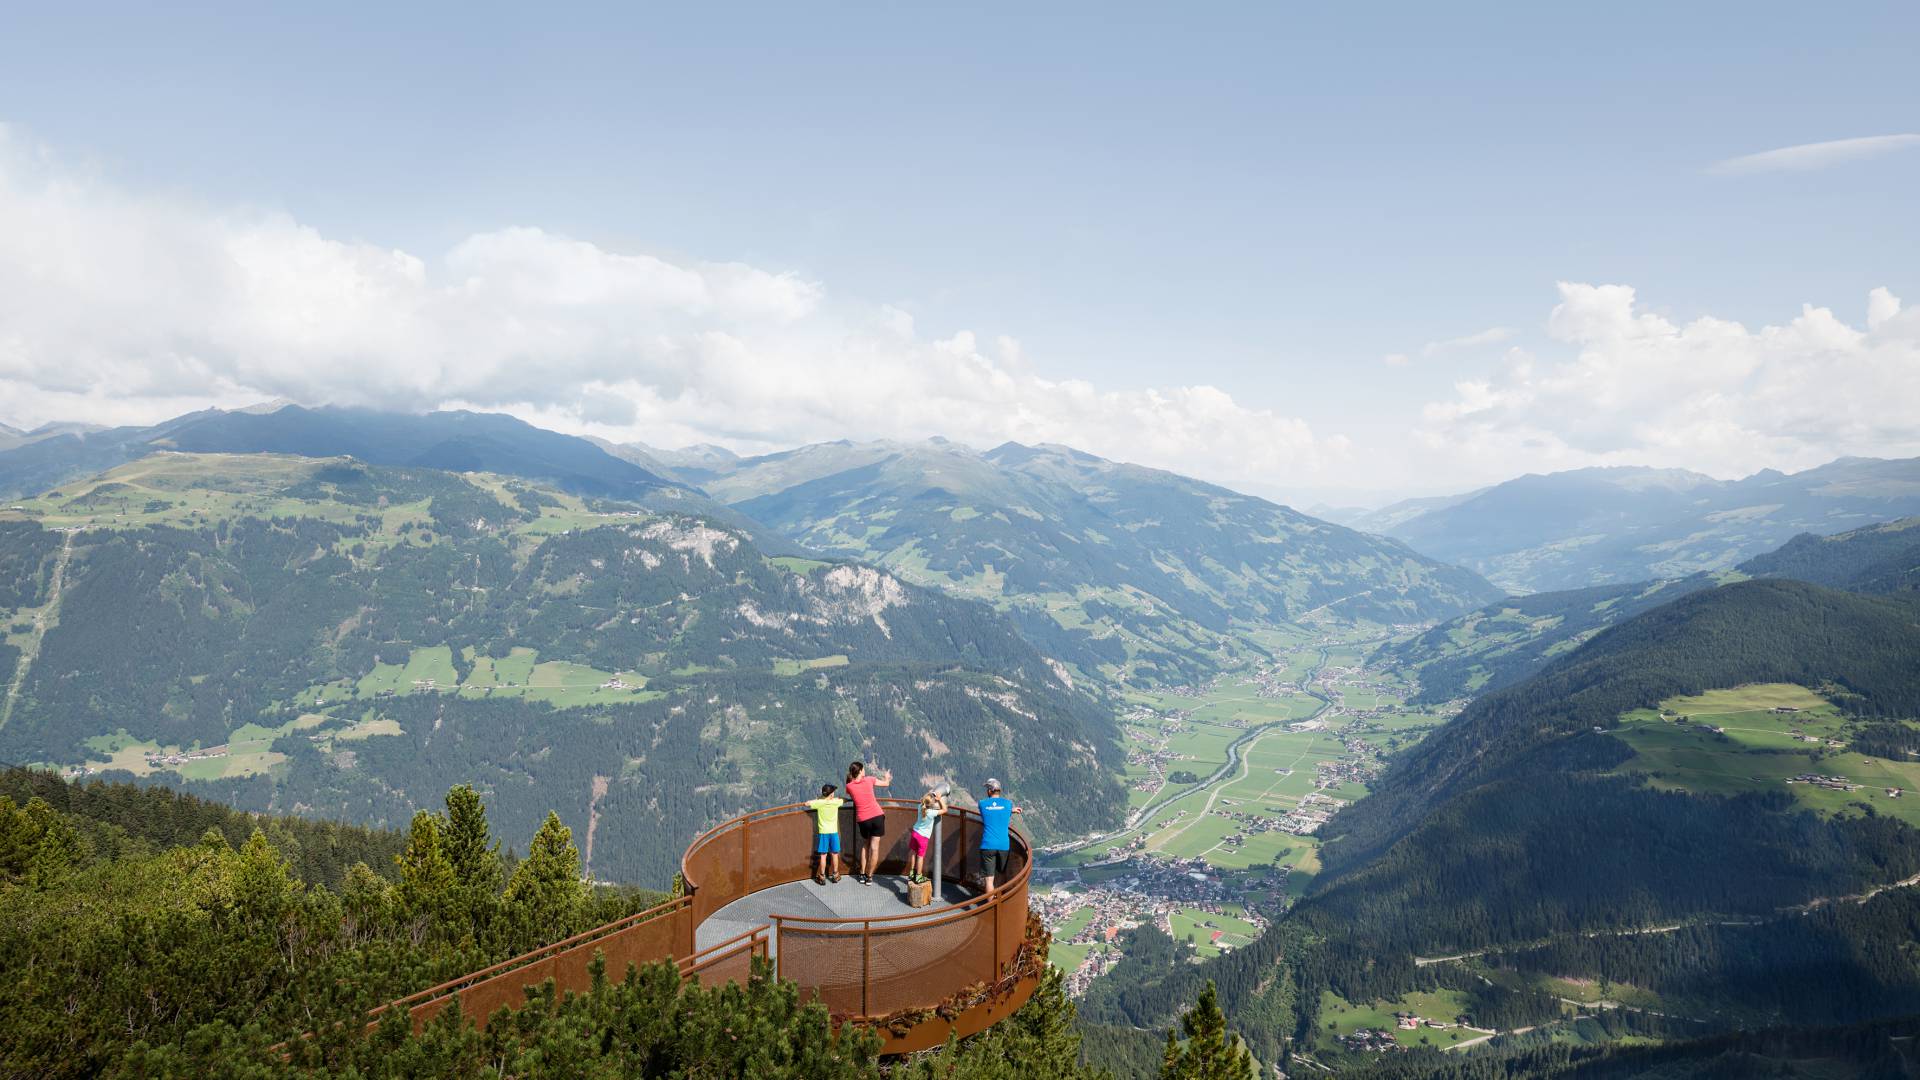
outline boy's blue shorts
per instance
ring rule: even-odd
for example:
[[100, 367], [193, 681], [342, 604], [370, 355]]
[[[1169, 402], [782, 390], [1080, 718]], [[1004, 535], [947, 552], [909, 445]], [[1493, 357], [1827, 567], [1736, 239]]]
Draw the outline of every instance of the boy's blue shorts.
[[816, 833], [815, 854], [837, 854], [841, 852], [840, 836], [838, 832], [831, 833]]

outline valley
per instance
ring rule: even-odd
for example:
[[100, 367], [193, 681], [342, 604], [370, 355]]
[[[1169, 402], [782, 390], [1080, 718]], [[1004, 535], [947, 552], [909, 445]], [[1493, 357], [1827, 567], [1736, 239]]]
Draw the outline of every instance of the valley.
[[1343, 806], [1363, 796], [1387, 755], [1445, 722], [1451, 710], [1404, 706], [1408, 683], [1365, 660], [1389, 633], [1389, 628], [1315, 626], [1267, 630], [1275, 659], [1193, 688], [1128, 692], [1122, 722], [1130, 813], [1123, 829], [1050, 846], [1039, 874], [1047, 889], [1035, 903], [1058, 939], [1051, 957], [1077, 993], [1120, 960], [1119, 935], [1136, 926], [1151, 926], [1192, 947], [1195, 961], [1246, 945], [1305, 892], [1319, 869], [1319, 829]]

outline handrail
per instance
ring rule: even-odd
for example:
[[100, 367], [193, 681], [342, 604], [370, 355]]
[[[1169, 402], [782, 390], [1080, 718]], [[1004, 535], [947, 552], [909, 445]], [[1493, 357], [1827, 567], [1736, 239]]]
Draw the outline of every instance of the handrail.
[[[1022, 829], [1009, 825], [1010, 838], [1017, 838], [1027, 855], [1016, 875], [996, 884], [995, 888], [948, 906], [955, 912], [965, 912], [990, 906], [1010, 896], [1018, 885], [1029, 880], [1034, 863], [1032, 842]], [[704, 832], [688, 845], [682, 859], [682, 877], [692, 891], [697, 892], [699, 886], [692, 875], [689, 862], [708, 840], [747, 823], [793, 812], [809, 812], [805, 803], [794, 803], [739, 815]], [[908, 912], [896, 915], [861, 918], [772, 914], [769, 918], [796, 923], [809, 922], [841, 925], [901, 922], [922, 925], [934, 920], [919, 912]], [[877, 800], [885, 808], [918, 810], [919, 800], [883, 797]], [[947, 816], [984, 823], [976, 809], [949, 806]]]
[[739, 943], [763, 939], [768, 936], [768, 927], [763, 925], [751, 929], [726, 940], [697, 951], [677, 961], [680, 970], [684, 973], [697, 968], [716, 954], [731, 950], [736, 950]]
[[[999, 883], [989, 892], [984, 892], [949, 905], [939, 918], [931, 918], [924, 913], [912, 911], [894, 915], [857, 918], [851, 917], [784, 915], [776, 913], [769, 917], [789, 923], [821, 923], [845, 926], [856, 924], [872, 925], [899, 922], [917, 926], [937, 924], [946, 921], [949, 915], [957, 916], [992, 907], [1008, 900], [1020, 884], [1028, 881], [1033, 865], [1030, 843], [1026, 848], [1029, 854], [1017, 874]], [[1027, 839], [1022, 835], [1021, 839], [1024, 845]]]
[[599, 926], [497, 963], [486, 968], [464, 974], [435, 986], [376, 1007], [368, 1015], [374, 1015], [391, 1008], [416, 1006], [430, 999], [515, 968], [532, 964], [591, 940], [595, 940], [672, 913], [676, 909], [691, 906], [691, 896], [680, 896], [616, 921]]

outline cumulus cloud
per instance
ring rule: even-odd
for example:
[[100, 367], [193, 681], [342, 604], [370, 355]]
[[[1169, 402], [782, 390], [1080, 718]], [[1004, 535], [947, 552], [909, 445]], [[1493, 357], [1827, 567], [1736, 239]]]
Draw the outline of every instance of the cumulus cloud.
[[1756, 329], [1710, 316], [1679, 323], [1643, 307], [1630, 286], [1560, 283], [1560, 301], [1548, 317], [1546, 332], [1560, 348], [1545, 358], [1512, 348], [1497, 370], [1455, 384], [1453, 397], [1424, 407], [1423, 443], [1491, 473], [1613, 464], [1685, 465], [1723, 476], [1743, 475], [1765, 467], [1806, 468], [1845, 454], [1920, 456], [1920, 310], [1906, 308], [1885, 288], [1867, 297], [1865, 329], [1851, 325], [1828, 308], [1806, 305], [1794, 319]]
[[8, 421], [146, 422], [209, 404], [234, 407], [269, 398], [418, 410], [451, 406], [504, 410], [561, 429], [668, 445], [713, 440], [751, 451], [839, 437], [919, 438], [938, 433], [980, 446], [1007, 440], [1065, 442], [1098, 453], [1258, 487], [1278, 474], [1310, 472], [1346, 447], [1295, 418], [1243, 405], [1213, 386], [1115, 387], [1047, 377], [1013, 339], [923, 335], [905, 310], [832, 298], [821, 282], [740, 263], [682, 263], [520, 226], [475, 234], [434, 258], [326, 235], [282, 213], [222, 210], [142, 196], [73, 172], [0, 127], [0, 411]]
[[1783, 171], [1813, 171], [1920, 146], [1920, 133], [1901, 133], [1826, 141], [1789, 146], [1723, 160], [1711, 167], [1711, 172], [1731, 174]]

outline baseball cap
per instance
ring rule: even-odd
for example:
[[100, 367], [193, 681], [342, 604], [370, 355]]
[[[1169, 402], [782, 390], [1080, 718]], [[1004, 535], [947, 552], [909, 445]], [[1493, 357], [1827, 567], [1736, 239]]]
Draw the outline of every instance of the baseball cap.
[[989, 777], [984, 784], [985, 788], [992, 790], [998, 790], [1002, 787], [1000, 781], [996, 778]]

